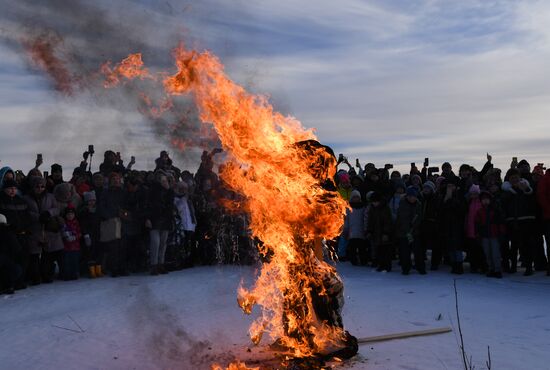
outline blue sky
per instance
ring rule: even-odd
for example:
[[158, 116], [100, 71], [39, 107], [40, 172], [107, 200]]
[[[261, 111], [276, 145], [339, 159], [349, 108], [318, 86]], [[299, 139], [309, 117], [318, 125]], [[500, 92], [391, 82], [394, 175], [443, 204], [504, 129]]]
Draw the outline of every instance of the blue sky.
[[[123, 0], [111, 9], [110, 17], [122, 23], [139, 14], [144, 30], [134, 36], [149, 45], [159, 46], [158, 54], [173, 47], [176, 36], [182, 34], [200, 48], [211, 49], [220, 56], [232, 78], [257, 93], [269, 94], [276, 109], [296, 117], [307, 127], [316, 127], [319, 139], [350, 157], [373, 162], [380, 166], [389, 162], [404, 170], [410, 162], [420, 163], [428, 155], [437, 166], [447, 159], [456, 165], [466, 161], [480, 167], [488, 150], [498, 165], [506, 167], [513, 155], [533, 162], [550, 162], [547, 144], [550, 138], [547, 121], [550, 116], [550, 3], [546, 1], [360, 1], [356, 0], [330, 1], [232, 1], [168, 2]], [[100, 151], [110, 147], [138, 157], [138, 165], [148, 166], [164, 146], [163, 139], [153, 135], [151, 127], [132, 109], [106, 105], [89, 93], [67, 99], [54, 93], [45, 77], [29, 68], [24, 56], [6, 43], [0, 43], [0, 87], [1, 163], [29, 169], [37, 152], [43, 153], [47, 164], [56, 161], [68, 165], [78, 162], [80, 153], [92, 142]], [[0, 20], [1, 31], [14, 29], [9, 16]], [[183, 167], [194, 165], [194, 156], [188, 156]], [[99, 7], [106, 10], [110, 3], [101, 0]], [[119, 54], [105, 57], [116, 61], [124, 53]], [[15, 40], [12, 33], [3, 40]], [[28, 13], [36, 12], [36, 8], [28, 7]]]

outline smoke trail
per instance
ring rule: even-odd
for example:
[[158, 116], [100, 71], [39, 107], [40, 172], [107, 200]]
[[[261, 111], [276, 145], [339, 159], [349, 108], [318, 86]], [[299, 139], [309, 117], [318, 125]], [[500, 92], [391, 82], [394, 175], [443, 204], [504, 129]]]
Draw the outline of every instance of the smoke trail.
[[[55, 112], [39, 121], [36, 133], [40, 137], [59, 140], [59, 131], [52, 131], [53, 122], [58, 127], [72, 128], [72, 135], [65, 134], [63, 141], [72, 141], [81, 134], [78, 123], [75, 126], [75, 114], [77, 122], [89, 121], [86, 117], [92, 105], [99, 111], [104, 111], [102, 127], [116, 128], [117, 138], [104, 138], [112, 141], [125, 143], [135, 151], [136, 145], [127, 141], [130, 136], [136, 141], [149, 140], [146, 128], [160, 141], [171, 146], [186, 166], [192, 163], [200, 150], [219, 146], [219, 140], [212, 129], [202, 124], [198, 118], [196, 108], [187, 98], [173, 100], [163, 115], [155, 115], [150, 112], [160, 109], [165, 102], [162, 93], [146, 81], [132, 82], [114, 90], [104, 90], [100, 67], [107, 60], [117, 60], [139, 50], [150, 67], [160, 69], [172, 64], [170, 50], [186, 33], [180, 22], [176, 22], [175, 7], [168, 2], [158, 5], [147, 6], [139, 3], [123, 1], [111, 2], [88, 2], [76, 0], [46, 0], [39, 2], [30, 0], [8, 1], [0, 0], [3, 11], [0, 15], [2, 41], [24, 55], [30, 70], [45, 75], [51, 88], [59, 93], [62, 98]], [[135, 112], [143, 113], [136, 122]], [[178, 11], [180, 16], [187, 9], [182, 7]], [[101, 128], [97, 134], [101, 141]], [[147, 91], [147, 99], [143, 95], [143, 91]], [[121, 114], [108, 113], [117, 111]]]

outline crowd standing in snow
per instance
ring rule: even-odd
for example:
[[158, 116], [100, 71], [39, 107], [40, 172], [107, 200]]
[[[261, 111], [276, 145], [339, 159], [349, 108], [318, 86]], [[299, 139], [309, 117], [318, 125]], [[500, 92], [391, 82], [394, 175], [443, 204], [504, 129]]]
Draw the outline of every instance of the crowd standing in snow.
[[[250, 236], [246, 214], [225, 211], [223, 202], [239, 202], [240, 196], [229, 189], [215, 173], [213, 157], [221, 151], [203, 152], [199, 169], [193, 174], [175, 167], [167, 152], [161, 152], [153, 171], [134, 170], [135, 158], [125, 166], [119, 153], [106, 151], [98, 172], [91, 172], [92, 145], [79, 166], [73, 170], [68, 182], [60, 164], [52, 164], [50, 172], [39, 170], [43, 160], [38, 154], [35, 166], [25, 175], [8, 167], [0, 168], [0, 292], [5, 293], [43, 283], [51, 283], [56, 279], [73, 280], [82, 275], [97, 279], [107, 273], [114, 277], [146, 272], [156, 275], [193, 266], [219, 263], [250, 264], [258, 259], [257, 242]], [[448, 162], [440, 168], [430, 167], [427, 158], [420, 171], [413, 162], [409, 174], [391, 171], [391, 164], [379, 169], [373, 164], [351, 166], [344, 156], [340, 155], [338, 162], [341, 169], [336, 173], [334, 190], [350, 203], [341, 237], [326, 244], [337, 250], [340, 260], [389, 272], [398, 265], [405, 276], [414, 269], [420, 274], [448, 265], [453, 274], [463, 274], [465, 261], [471, 272], [501, 279], [503, 272], [516, 273], [519, 261], [525, 276], [537, 271], [550, 271], [544, 240], [550, 238], [550, 171], [539, 164], [532, 169], [527, 161], [514, 159], [506, 172], [494, 167], [490, 154], [481, 172], [466, 164], [461, 165], [457, 176]]]
[[79, 166], [73, 170], [70, 179], [66, 182], [66, 174], [60, 164], [53, 164], [50, 172], [40, 170], [42, 156], [38, 154], [35, 167], [25, 175], [8, 167], [0, 168], [0, 292], [5, 293], [43, 283], [52, 283], [55, 279], [74, 280], [80, 276], [101, 277], [107, 273], [114, 277], [143, 272], [157, 275], [199, 264], [228, 263], [250, 264], [257, 259], [256, 242], [249, 236], [246, 215], [221, 211], [222, 200], [238, 201], [238, 196], [229, 190], [213, 171], [213, 157], [221, 151], [203, 152], [199, 169], [194, 175], [176, 168], [166, 151], [161, 152], [154, 171], [141, 171], [133, 169], [135, 162], [134, 158], [125, 166], [119, 154], [109, 150], [104, 153], [104, 159], [97, 172], [91, 173], [89, 160], [94, 153], [91, 145]]
[[443, 265], [449, 265], [452, 274], [463, 274], [465, 263], [471, 273], [483, 273], [489, 277], [502, 278], [503, 272], [512, 274], [517, 272], [518, 262], [526, 277], [537, 271], [544, 271], [550, 276], [550, 266], [548, 244], [550, 236], [550, 169], [545, 171], [544, 165], [539, 163], [532, 170], [528, 161], [513, 159], [509, 169], [503, 170], [493, 167], [491, 155], [487, 154], [487, 161], [480, 171], [467, 164], [461, 165], [456, 175], [450, 163], [444, 163], [441, 168], [430, 167], [427, 157], [421, 170], [412, 162], [409, 174], [402, 174], [391, 170], [391, 164], [379, 169], [372, 162], [361, 168], [358, 160], [355, 168], [340, 154], [339, 165], [348, 167], [337, 172], [336, 181], [339, 192], [351, 205], [346, 216], [344, 231], [338, 241], [339, 256], [353, 264], [376, 267], [378, 271], [392, 271], [392, 261], [396, 256], [402, 273], [407, 276], [413, 268], [420, 274], [427, 274], [427, 267], [436, 271]]

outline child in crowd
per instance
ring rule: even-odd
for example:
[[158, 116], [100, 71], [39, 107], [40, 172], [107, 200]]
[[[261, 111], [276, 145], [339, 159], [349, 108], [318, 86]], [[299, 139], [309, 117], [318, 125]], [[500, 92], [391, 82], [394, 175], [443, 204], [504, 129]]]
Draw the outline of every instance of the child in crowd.
[[64, 213], [65, 224], [63, 227], [62, 232], [64, 247], [63, 269], [64, 273], [63, 280], [74, 280], [78, 279], [79, 271], [80, 244], [81, 236], [80, 226], [76, 216], [76, 211], [73, 205], [69, 203]]

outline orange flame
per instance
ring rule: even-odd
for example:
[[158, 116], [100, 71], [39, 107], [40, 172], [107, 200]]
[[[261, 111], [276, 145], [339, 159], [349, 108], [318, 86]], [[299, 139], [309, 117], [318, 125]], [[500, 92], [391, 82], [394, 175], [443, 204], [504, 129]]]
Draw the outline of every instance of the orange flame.
[[238, 293], [238, 304], [249, 314], [257, 303], [261, 308], [261, 315], [252, 325], [249, 333], [254, 343], [259, 343], [265, 332], [293, 351], [294, 357], [309, 356], [341, 343], [344, 333], [341, 327], [329, 325], [317, 317], [314, 307], [314, 296], [328, 296], [327, 287], [341, 288], [341, 282], [334, 268], [325, 262], [314, 250], [323, 238], [332, 239], [340, 233], [347, 202], [321, 187], [320, 180], [334, 177], [336, 160], [325, 151], [297, 144], [315, 138], [313, 131], [303, 128], [298, 120], [274, 111], [266, 97], [250, 94], [227, 77], [219, 59], [207, 51], [199, 52], [187, 49], [182, 45], [174, 50], [177, 73], [162, 80], [167, 95], [191, 94], [199, 111], [201, 121], [213, 124], [228, 158], [219, 174], [228, 187], [244, 196], [244, 209], [250, 214], [250, 227], [253, 235], [262, 241], [261, 252], [270, 259], [264, 264], [256, 282], [250, 290], [240, 286]]
[[122, 78], [129, 80], [136, 78], [144, 79], [145, 78], [151, 78], [149, 71], [143, 67], [142, 57], [141, 53], [136, 53], [130, 55], [119, 63], [113, 68], [111, 68], [111, 62], [104, 63], [101, 67], [101, 71], [105, 76], [104, 88], [111, 88], [116, 86], [120, 83]]
[[229, 364], [227, 368], [223, 368], [222, 366], [216, 364], [211, 367], [212, 370], [260, 370], [260, 368], [258, 367], [250, 368], [252, 367], [247, 367], [245, 363], [240, 362], [237, 362]]

